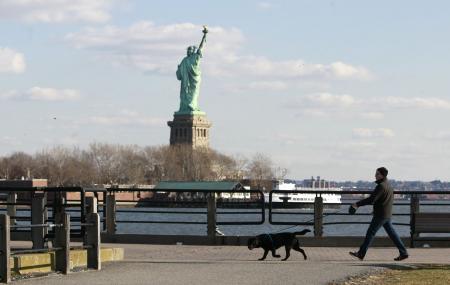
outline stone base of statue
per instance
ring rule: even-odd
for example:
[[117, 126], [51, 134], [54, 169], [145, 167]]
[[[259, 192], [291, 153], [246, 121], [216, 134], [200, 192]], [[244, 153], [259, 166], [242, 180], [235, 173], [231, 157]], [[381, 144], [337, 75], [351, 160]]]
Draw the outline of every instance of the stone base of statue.
[[181, 144], [192, 146], [194, 148], [205, 147], [209, 147], [209, 134], [211, 123], [207, 119], [205, 113], [197, 111], [195, 112], [187, 113], [175, 112], [173, 121], [168, 121], [167, 123], [171, 130], [170, 133], [170, 145], [174, 145]]

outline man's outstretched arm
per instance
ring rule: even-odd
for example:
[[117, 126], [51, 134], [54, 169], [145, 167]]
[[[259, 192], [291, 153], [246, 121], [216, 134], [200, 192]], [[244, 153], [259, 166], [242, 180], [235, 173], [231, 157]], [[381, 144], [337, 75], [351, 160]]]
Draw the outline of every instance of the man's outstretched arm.
[[370, 205], [374, 203], [380, 196], [382, 191], [382, 187], [379, 185], [377, 185], [377, 186], [368, 198], [361, 200], [352, 205], [355, 207], [355, 208], [367, 205]]

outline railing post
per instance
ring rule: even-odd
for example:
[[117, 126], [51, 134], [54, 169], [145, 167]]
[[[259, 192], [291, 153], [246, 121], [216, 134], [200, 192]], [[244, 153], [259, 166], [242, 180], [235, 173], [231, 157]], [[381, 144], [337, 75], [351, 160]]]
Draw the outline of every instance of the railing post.
[[[85, 223], [86, 221], [85, 216], [86, 218], [86, 193], [84, 189], [85, 188], [80, 188], [80, 198], [81, 210], [80, 215], [81, 219], [81, 223]], [[85, 236], [85, 228], [83, 227], [81, 227], [81, 234], [84, 238]], [[85, 240], [82, 241], [85, 242]]]
[[216, 231], [217, 227], [216, 222], [217, 222], [216, 207], [216, 193], [211, 192], [207, 194], [207, 235], [211, 243], [215, 243]]
[[113, 194], [109, 194], [106, 198], [106, 222], [107, 234], [115, 234], [116, 230], [116, 202], [115, 197]]
[[57, 250], [55, 253], [55, 270], [63, 273], [64, 274], [68, 274], [70, 271], [70, 216], [65, 213], [59, 213], [55, 215], [55, 224], [62, 224], [62, 227], [56, 227], [55, 232], [55, 238], [53, 246], [55, 247], [62, 248], [62, 250]]
[[410, 247], [413, 248], [415, 247], [414, 240], [420, 235], [416, 233], [415, 232], [415, 221], [416, 213], [418, 213], [420, 209], [420, 200], [418, 194], [413, 194], [411, 195], [410, 204], [410, 232], [411, 236], [410, 241]]
[[[97, 198], [95, 197], [85, 197], [85, 214], [86, 216], [92, 213], [97, 213]], [[84, 235], [83, 238], [83, 243], [84, 245], [88, 244], [87, 235]]]
[[4, 214], [0, 214], [0, 281], [3, 283], [9, 283], [11, 280], [11, 270], [9, 261], [10, 257], [10, 223], [9, 216]]
[[55, 219], [58, 214], [61, 214], [65, 213], [65, 209], [64, 205], [66, 201], [66, 200], [60, 192], [57, 193], [56, 192], [54, 197], [53, 204], [53, 215]]
[[100, 233], [100, 218], [98, 213], [89, 213], [86, 217], [86, 223], [94, 225], [86, 226], [86, 239], [87, 243], [90, 247], [87, 250], [87, 267], [92, 269], [101, 270], [100, 250], [101, 246]]
[[94, 213], [98, 213], [98, 209], [97, 198], [95, 197], [86, 197], [86, 214]]
[[[61, 192], [56, 192], [53, 198], [53, 207], [52, 205], [53, 212], [53, 217], [54, 223], [58, 224], [58, 223], [62, 224], [62, 216], [65, 212], [64, 203], [65, 205], [65, 199], [62, 194]], [[50, 229], [54, 235], [53, 236], [53, 246], [55, 246], [56, 233], [57, 229], [57, 228]]]
[[[45, 213], [46, 207], [46, 197], [45, 193], [36, 193], [32, 196], [31, 219], [31, 224], [42, 224], [46, 223], [46, 217]], [[36, 227], [31, 229], [31, 234], [33, 246], [31, 247], [34, 249], [40, 249], [44, 248], [46, 228], [42, 227]]]
[[314, 206], [314, 236], [317, 237], [322, 237], [323, 233], [323, 199], [320, 195], [315, 197]]
[[104, 191], [101, 196], [102, 196], [102, 208], [103, 224], [103, 231], [106, 231], [106, 222], [107, 218], [106, 213], [106, 194]]
[[[16, 215], [16, 206], [15, 204], [17, 203], [17, 193], [15, 192], [9, 192], [7, 198], [7, 204], [8, 202], [7, 209], [7, 213], [9, 217], [15, 217]], [[10, 218], [10, 224], [14, 225], [16, 223], [15, 218]], [[10, 204], [14, 204], [14, 205], [10, 205]]]

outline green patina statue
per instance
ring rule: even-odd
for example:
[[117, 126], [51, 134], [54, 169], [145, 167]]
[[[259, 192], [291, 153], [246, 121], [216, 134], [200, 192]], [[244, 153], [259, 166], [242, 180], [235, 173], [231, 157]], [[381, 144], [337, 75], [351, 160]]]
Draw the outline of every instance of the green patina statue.
[[177, 79], [181, 81], [180, 98], [180, 106], [179, 111], [174, 114], [205, 114], [198, 108], [198, 101], [201, 79], [200, 60], [202, 56], [202, 49], [205, 42], [208, 31], [207, 27], [205, 25], [203, 31], [203, 37], [198, 48], [195, 46], [189, 46], [187, 49], [187, 56], [183, 59], [179, 65], [176, 73]]

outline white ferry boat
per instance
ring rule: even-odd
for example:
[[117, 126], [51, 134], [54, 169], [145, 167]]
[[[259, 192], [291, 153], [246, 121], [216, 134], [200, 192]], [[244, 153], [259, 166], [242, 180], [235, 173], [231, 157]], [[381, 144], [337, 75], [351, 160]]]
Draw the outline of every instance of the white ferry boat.
[[[342, 191], [342, 188], [332, 187], [323, 180], [321, 184], [320, 178], [316, 181], [312, 180], [311, 187], [297, 187], [295, 183], [290, 182], [286, 182], [283, 180], [274, 181], [273, 190], [281, 190], [279, 191], [287, 190], [285, 191], [293, 190], [302, 191], [300, 190], [309, 191]], [[315, 193], [281, 193], [277, 192], [272, 194], [272, 203], [276, 204], [285, 203], [283, 204], [298, 203], [314, 203], [315, 197], [318, 195]], [[322, 193], [321, 195], [324, 204], [341, 204], [341, 194], [337, 193]], [[266, 203], [269, 203], [269, 193], [265, 193], [265, 199]]]

